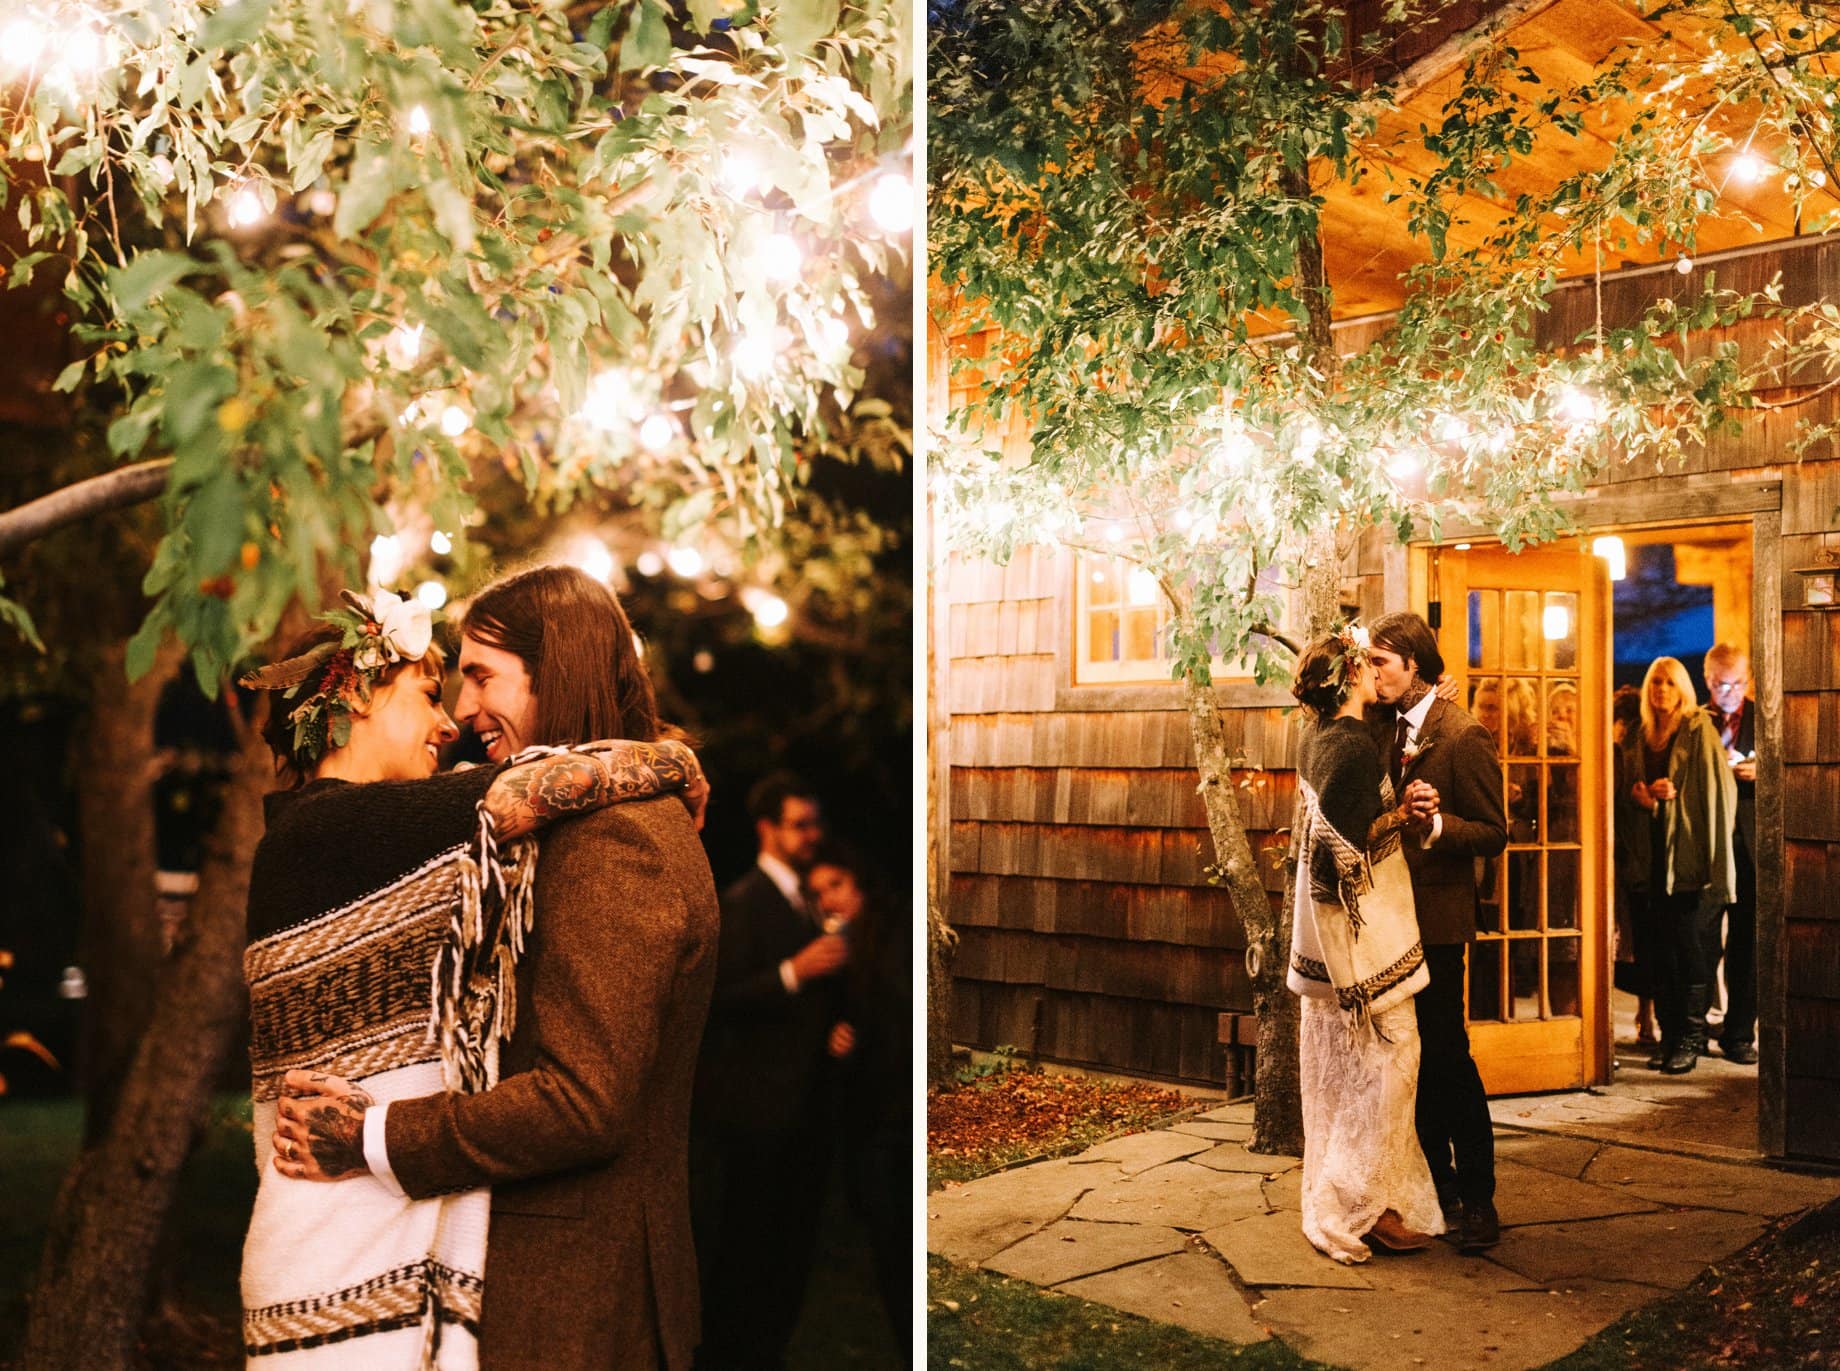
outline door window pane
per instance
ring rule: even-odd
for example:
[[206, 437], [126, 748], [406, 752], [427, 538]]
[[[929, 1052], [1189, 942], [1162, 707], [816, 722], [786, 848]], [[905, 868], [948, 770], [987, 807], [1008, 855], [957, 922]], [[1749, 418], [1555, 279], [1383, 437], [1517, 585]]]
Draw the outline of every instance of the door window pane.
[[1472, 668], [1500, 668], [1500, 611], [1499, 592], [1492, 590], [1471, 590], [1468, 596], [1468, 622], [1469, 626], [1468, 665]]
[[1507, 769], [1507, 796], [1508, 840], [1512, 843], [1533, 843], [1539, 841], [1541, 829], [1540, 822], [1541, 781], [1539, 765], [1529, 764], [1511, 764]]
[[1579, 927], [1579, 886], [1580, 854], [1578, 850], [1551, 850], [1547, 855], [1547, 892], [1546, 909], [1548, 929], [1574, 929]]
[[1576, 682], [1571, 680], [1559, 680], [1548, 683], [1545, 722], [1545, 754], [1554, 757], [1578, 757], [1579, 700]]
[[1571, 671], [1576, 669], [1578, 625], [1578, 598], [1573, 592], [1546, 592], [1542, 614], [1542, 636], [1545, 645], [1544, 662], [1549, 670]]
[[1538, 670], [1544, 660], [1541, 593], [1537, 591], [1509, 590], [1504, 593], [1502, 632], [1502, 665], [1508, 669]]
[[1553, 938], [1547, 943], [1548, 955], [1548, 989], [1552, 1016], [1557, 1017], [1574, 1017], [1580, 1014], [1581, 995], [1580, 986], [1580, 962], [1582, 938]]
[[1540, 854], [1536, 851], [1514, 851], [1507, 854], [1508, 868], [1508, 926], [1510, 930], [1537, 930], [1540, 926]]
[[1502, 752], [1504, 710], [1502, 702], [1503, 684], [1499, 677], [1480, 677], [1471, 682], [1468, 711], [1495, 740], [1497, 755]]
[[1504, 945], [1497, 941], [1471, 943], [1469, 947], [1469, 1018], [1472, 1022], [1499, 1021], [1502, 1017], [1500, 1002]]
[[1542, 939], [1513, 939], [1507, 943], [1510, 981], [1510, 1015], [1517, 1020], [1536, 1020], [1541, 1017], [1540, 994], [1540, 970]]
[[1507, 756], [1534, 757], [1539, 755], [1542, 738], [1540, 693], [1538, 679], [1526, 677], [1508, 677], [1504, 683], [1503, 710], [1505, 720]]
[[1574, 764], [1559, 764], [1546, 767], [1547, 783], [1545, 802], [1546, 822], [1546, 841], [1554, 843], [1573, 843], [1579, 841], [1579, 767]]

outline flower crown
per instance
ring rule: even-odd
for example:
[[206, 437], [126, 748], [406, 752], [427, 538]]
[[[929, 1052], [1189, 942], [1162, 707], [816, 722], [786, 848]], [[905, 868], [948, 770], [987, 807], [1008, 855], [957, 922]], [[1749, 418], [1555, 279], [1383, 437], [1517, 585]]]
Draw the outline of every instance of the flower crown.
[[241, 685], [280, 691], [291, 701], [318, 668], [326, 667], [316, 690], [292, 707], [286, 718], [293, 729], [290, 753], [297, 767], [311, 766], [330, 748], [343, 747], [349, 740], [354, 706], [367, 703], [384, 671], [394, 663], [419, 660], [430, 650], [435, 614], [418, 601], [380, 590], [368, 598], [346, 589], [340, 595], [346, 606], [322, 613], [316, 617], [343, 630], [342, 637], [318, 643], [305, 653], [243, 675]]
[[1351, 664], [1356, 667], [1367, 664], [1370, 659], [1371, 640], [1368, 629], [1351, 620], [1338, 623], [1328, 635], [1340, 648], [1329, 669], [1326, 682], [1334, 691], [1338, 708], [1345, 702], [1353, 683], [1353, 676], [1350, 671]]

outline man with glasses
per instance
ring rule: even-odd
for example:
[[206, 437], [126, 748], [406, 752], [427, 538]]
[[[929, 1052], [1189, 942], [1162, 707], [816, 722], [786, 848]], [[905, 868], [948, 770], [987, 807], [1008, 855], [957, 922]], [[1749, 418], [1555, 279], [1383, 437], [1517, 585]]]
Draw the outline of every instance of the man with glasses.
[[831, 1147], [825, 1095], [830, 1029], [842, 1016], [840, 976], [850, 953], [844, 934], [827, 930], [803, 883], [825, 834], [819, 803], [809, 785], [781, 772], [759, 781], [747, 798], [759, 845], [756, 866], [722, 894], [715, 991], [698, 1065], [692, 1119], [692, 1188], [698, 1263], [702, 1276], [703, 1342], [696, 1361], [700, 1371], [780, 1367], [798, 1319], [814, 1256], [818, 1222], [829, 1173]]
[[[1755, 1043], [1756, 1003], [1755, 943], [1756, 899], [1755, 866], [1755, 787], [1756, 769], [1754, 702], [1748, 698], [1751, 684], [1749, 656], [1733, 644], [1719, 641], [1704, 658], [1704, 674], [1710, 698], [1710, 711], [1721, 737], [1737, 785], [1738, 797], [1733, 845], [1737, 876], [1734, 902], [1725, 908], [1723, 950], [1726, 1009], [1717, 1040], [1724, 1055], [1735, 1063], [1750, 1065], [1759, 1061]], [[1719, 924], [1712, 925], [1707, 948], [1707, 966], [1715, 968], [1721, 955]]]

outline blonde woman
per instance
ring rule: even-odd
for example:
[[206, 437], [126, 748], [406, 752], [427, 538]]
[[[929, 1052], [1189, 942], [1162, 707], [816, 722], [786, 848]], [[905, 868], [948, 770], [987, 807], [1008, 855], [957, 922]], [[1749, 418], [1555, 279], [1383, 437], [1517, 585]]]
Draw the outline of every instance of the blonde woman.
[[1711, 970], [1706, 961], [1707, 929], [1731, 899], [1736, 880], [1732, 839], [1737, 793], [1715, 722], [1698, 704], [1693, 684], [1681, 661], [1663, 656], [1649, 666], [1640, 693], [1640, 725], [1624, 741], [1624, 774], [1631, 778], [1630, 797], [1648, 816], [1648, 824], [1635, 824], [1628, 841], [1634, 870], [1647, 872], [1647, 923], [1654, 931], [1653, 988], [1662, 1043], [1647, 1065], [1673, 1075], [1692, 1070], [1705, 1046]]

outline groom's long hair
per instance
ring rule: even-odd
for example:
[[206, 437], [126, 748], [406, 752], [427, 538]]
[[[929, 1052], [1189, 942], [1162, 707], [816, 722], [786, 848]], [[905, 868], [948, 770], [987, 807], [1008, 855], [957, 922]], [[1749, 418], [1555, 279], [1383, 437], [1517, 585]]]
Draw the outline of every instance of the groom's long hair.
[[661, 734], [654, 690], [637, 648], [631, 624], [615, 593], [575, 567], [548, 565], [521, 572], [494, 583], [476, 597], [464, 616], [463, 633], [519, 657], [529, 674], [536, 710], [534, 743], [557, 745], [613, 738], [653, 741]]

